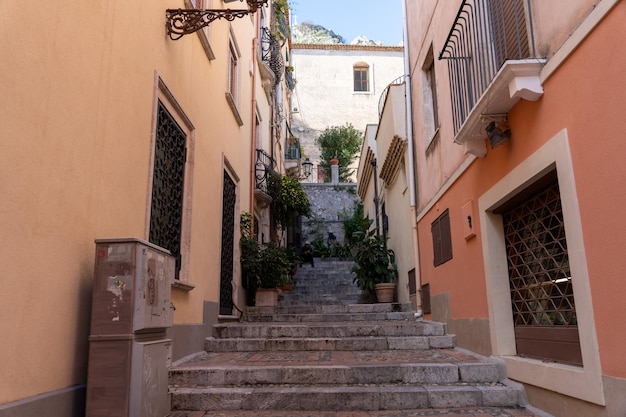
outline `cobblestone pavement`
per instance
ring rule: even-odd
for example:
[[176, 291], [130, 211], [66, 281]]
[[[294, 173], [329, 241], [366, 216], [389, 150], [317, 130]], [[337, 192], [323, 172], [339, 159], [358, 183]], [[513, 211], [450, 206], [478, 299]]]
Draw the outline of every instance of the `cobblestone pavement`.
[[239, 411], [217, 412], [206, 412], [202, 411], [192, 412], [173, 412], [167, 417], [281, 417], [420, 417], [424, 416], [447, 417], [540, 417], [525, 409], [509, 408], [501, 408], [479, 407], [481, 408], [447, 409], [439, 409], [417, 410], [356, 412], [346, 411]]

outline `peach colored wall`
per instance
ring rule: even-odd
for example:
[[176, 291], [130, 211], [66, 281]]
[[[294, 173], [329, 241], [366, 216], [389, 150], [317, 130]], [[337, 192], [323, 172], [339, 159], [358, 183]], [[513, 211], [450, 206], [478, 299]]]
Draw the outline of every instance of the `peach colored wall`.
[[[622, 319], [626, 314], [626, 291], [621, 283], [626, 264], [624, 239], [626, 194], [622, 192], [626, 171], [623, 157], [626, 153], [626, 142], [620, 129], [626, 123], [626, 85], [624, 81], [626, 58], [622, 44], [616, 39], [626, 39], [626, 29], [620, 19], [626, 12], [626, 4], [621, 1], [602, 23], [545, 83], [543, 96], [537, 103], [521, 102], [509, 112], [509, 123], [513, 134], [512, 139], [494, 150], [489, 149], [485, 158], [478, 159], [423, 218], [419, 225], [420, 251], [422, 282], [431, 282], [431, 294], [450, 291], [452, 318], [487, 317], [480, 236], [465, 243], [460, 235], [459, 207], [470, 198], [477, 198], [563, 128], [567, 128], [571, 149], [582, 223], [603, 374], [622, 378], [626, 377], [626, 364], [622, 359], [626, 338], [626, 324]], [[432, 267], [432, 243], [430, 223], [449, 206], [450, 210], [454, 259], [436, 269]]]
[[240, 59], [240, 112], [245, 125], [239, 128], [224, 98], [227, 76], [228, 21], [215, 21], [211, 41], [217, 59], [209, 61], [195, 33], [175, 42], [166, 37], [164, 25], [166, 7], [183, 7], [183, 0], [81, 2], [62, 0], [25, 7], [21, 1], [0, 2], [0, 32], [4, 40], [0, 49], [0, 88], [2, 99], [0, 147], [0, 247], [4, 248], [0, 261], [0, 334], [11, 336], [0, 347], [0, 356], [5, 358], [0, 385], [0, 404], [71, 386], [85, 383], [95, 239], [109, 237], [147, 237], [146, 223], [149, 186], [156, 71], [160, 74], [195, 127], [195, 141], [189, 264], [189, 282], [197, 286], [191, 293], [173, 289], [176, 323], [202, 323], [204, 301], [219, 302], [219, 270], [223, 157], [229, 160], [240, 179], [238, 209], [249, 208], [250, 127], [251, 113], [249, 64], [254, 33], [252, 19], [240, 19], [232, 23], [242, 55]]
[[[550, 59], [563, 43], [570, 35], [572, 31], [564, 31], [562, 27], [569, 27], [574, 28], [578, 26], [585, 16], [589, 14], [598, 2], [598, 0], [531, 0], [531, 8], [533, 12], [533, 26], [536, 43], [536, 56]], [[554, 19], [556, 15], [559, 19]]]
[[[408, 2], [407, 18], [409, 22], [409, 56], [411, 73], [413, 112], [413, 122], [416, 164], [419, 168], [419, 174], [416, 179], [419, 196], [417, 203], [418, 210], [423, 210], [464, 159], [463, 149], [452, 142], [452, 138], [454, 134], [452, 124], [444, 122], [452, 119], [452, 110], [449, 104], [450, 90], [447, 72], [447, 60], [437, 60], [441, 49], [445, 41], [461, 1], [452, 1], [443, 8], [433, 0], [415, 2]], [[423, 91], [424, 85], [423, 66], [432, 44], [436, 79], [436, 90], [438, 98], [439, 132], [434, 139], [429, 137], [425, 122]]]
[[562, 123], [568, 125], [586, 249], [603, 374], [626, 378], [626, 363], [623, 359], [623, 352], [626, 345], [626, 323], [622, 318], [626, 317], [626, 288], [621, 284], [626, 266], [624, 233], [626, 229], [626, 195], [623, 191], [626, 178], [626, 166], [623, 159], [626, 154], [626, 143], [622, 129], [626, 122], [626, 84], [623, 79], [626, 74], [626, 50], [621, 40], [626, 39], [626, 28], [623, 23], [623, 18], [626, 14], [626, 3], [620, 1], [615, 8], [565, 64], [556, 76], [549, 80], [546, 86], [558, 93], [553, 94], [554, 100], [546, 94], [544, 100], [546, 106], [551, 106], [552, 123]]

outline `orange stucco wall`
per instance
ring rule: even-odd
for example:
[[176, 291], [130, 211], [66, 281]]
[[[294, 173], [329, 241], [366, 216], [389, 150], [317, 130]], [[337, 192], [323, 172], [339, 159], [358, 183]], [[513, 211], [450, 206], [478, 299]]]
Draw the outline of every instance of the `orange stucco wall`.
[[[569, 136], [586, 251], [596, 327], [603, 374], [618, 377], [626, 377], [626, 363], [621, 356], [626, 343], [626, 301], [626, 290], [621, 279], [626, 266], [624, 233], [626, 229], [626, 194], [623, 189], [626, 178], [626, 134], [622, 131], [626, 117], [626, 47], [623, 41], [626, 37], [626, 28], [621, 21], [626, 13], [626, 3], [620, 2], [605, 19], [556, 71], [544, 82], [544, 96], [537, 102], [520, 102], [509, 114], [509, 124], [513, 133], [512, 140], [493, 150], [489, 149], [486, 157], [477, 160], [420, 221], [419, 232], [422, 283], [431, 282], [431, 296], [443, 292], [450, 292], [452, 318], [488, 318], [482, 251], [480, 244], [480, 225], [475, 225], [477, 237], [466, 241], [462, 235], [461, 206], [470, 199], [476, 199], [562, 129], [566, 128]], [[434, 269], [430, 223], [447, 208], [450, 209], [454, 259]]]

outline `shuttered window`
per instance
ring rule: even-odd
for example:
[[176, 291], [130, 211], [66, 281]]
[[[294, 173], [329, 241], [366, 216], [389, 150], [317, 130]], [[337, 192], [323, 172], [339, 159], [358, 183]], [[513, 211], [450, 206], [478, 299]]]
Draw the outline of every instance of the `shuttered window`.
[[449, 210], [447, 210], [437, 218], [431, 225], [431, 229], [433, 241], [434, 261], [434, 266], [438, 266], [453, 258], [452, 247], [450, 223]]

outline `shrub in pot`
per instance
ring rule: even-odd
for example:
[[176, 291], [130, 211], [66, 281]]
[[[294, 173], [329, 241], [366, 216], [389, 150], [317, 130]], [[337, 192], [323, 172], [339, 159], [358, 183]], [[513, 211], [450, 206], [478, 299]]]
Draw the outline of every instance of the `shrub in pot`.
[[393, 291], [391, 300], [377, 300], [383, 302], [392, 302], [395, 291], [395, 284], [398, 277], [397, 266], [395, 262], [395, 252], [391, 249], [387, 248], [385, 236], [376, 235], [374, 229], [367, 232], [359, 232], [355, 233], [355, 237], [360, 237], [360, 239], [355, 239], [356, 247], [354, 256], [355, 266], [351, 269], [355, 274], [353, 281], [359, 288], [365, 292], [366, 296], [371, 296], [376, 289], [377, 284], [392, 284]]

